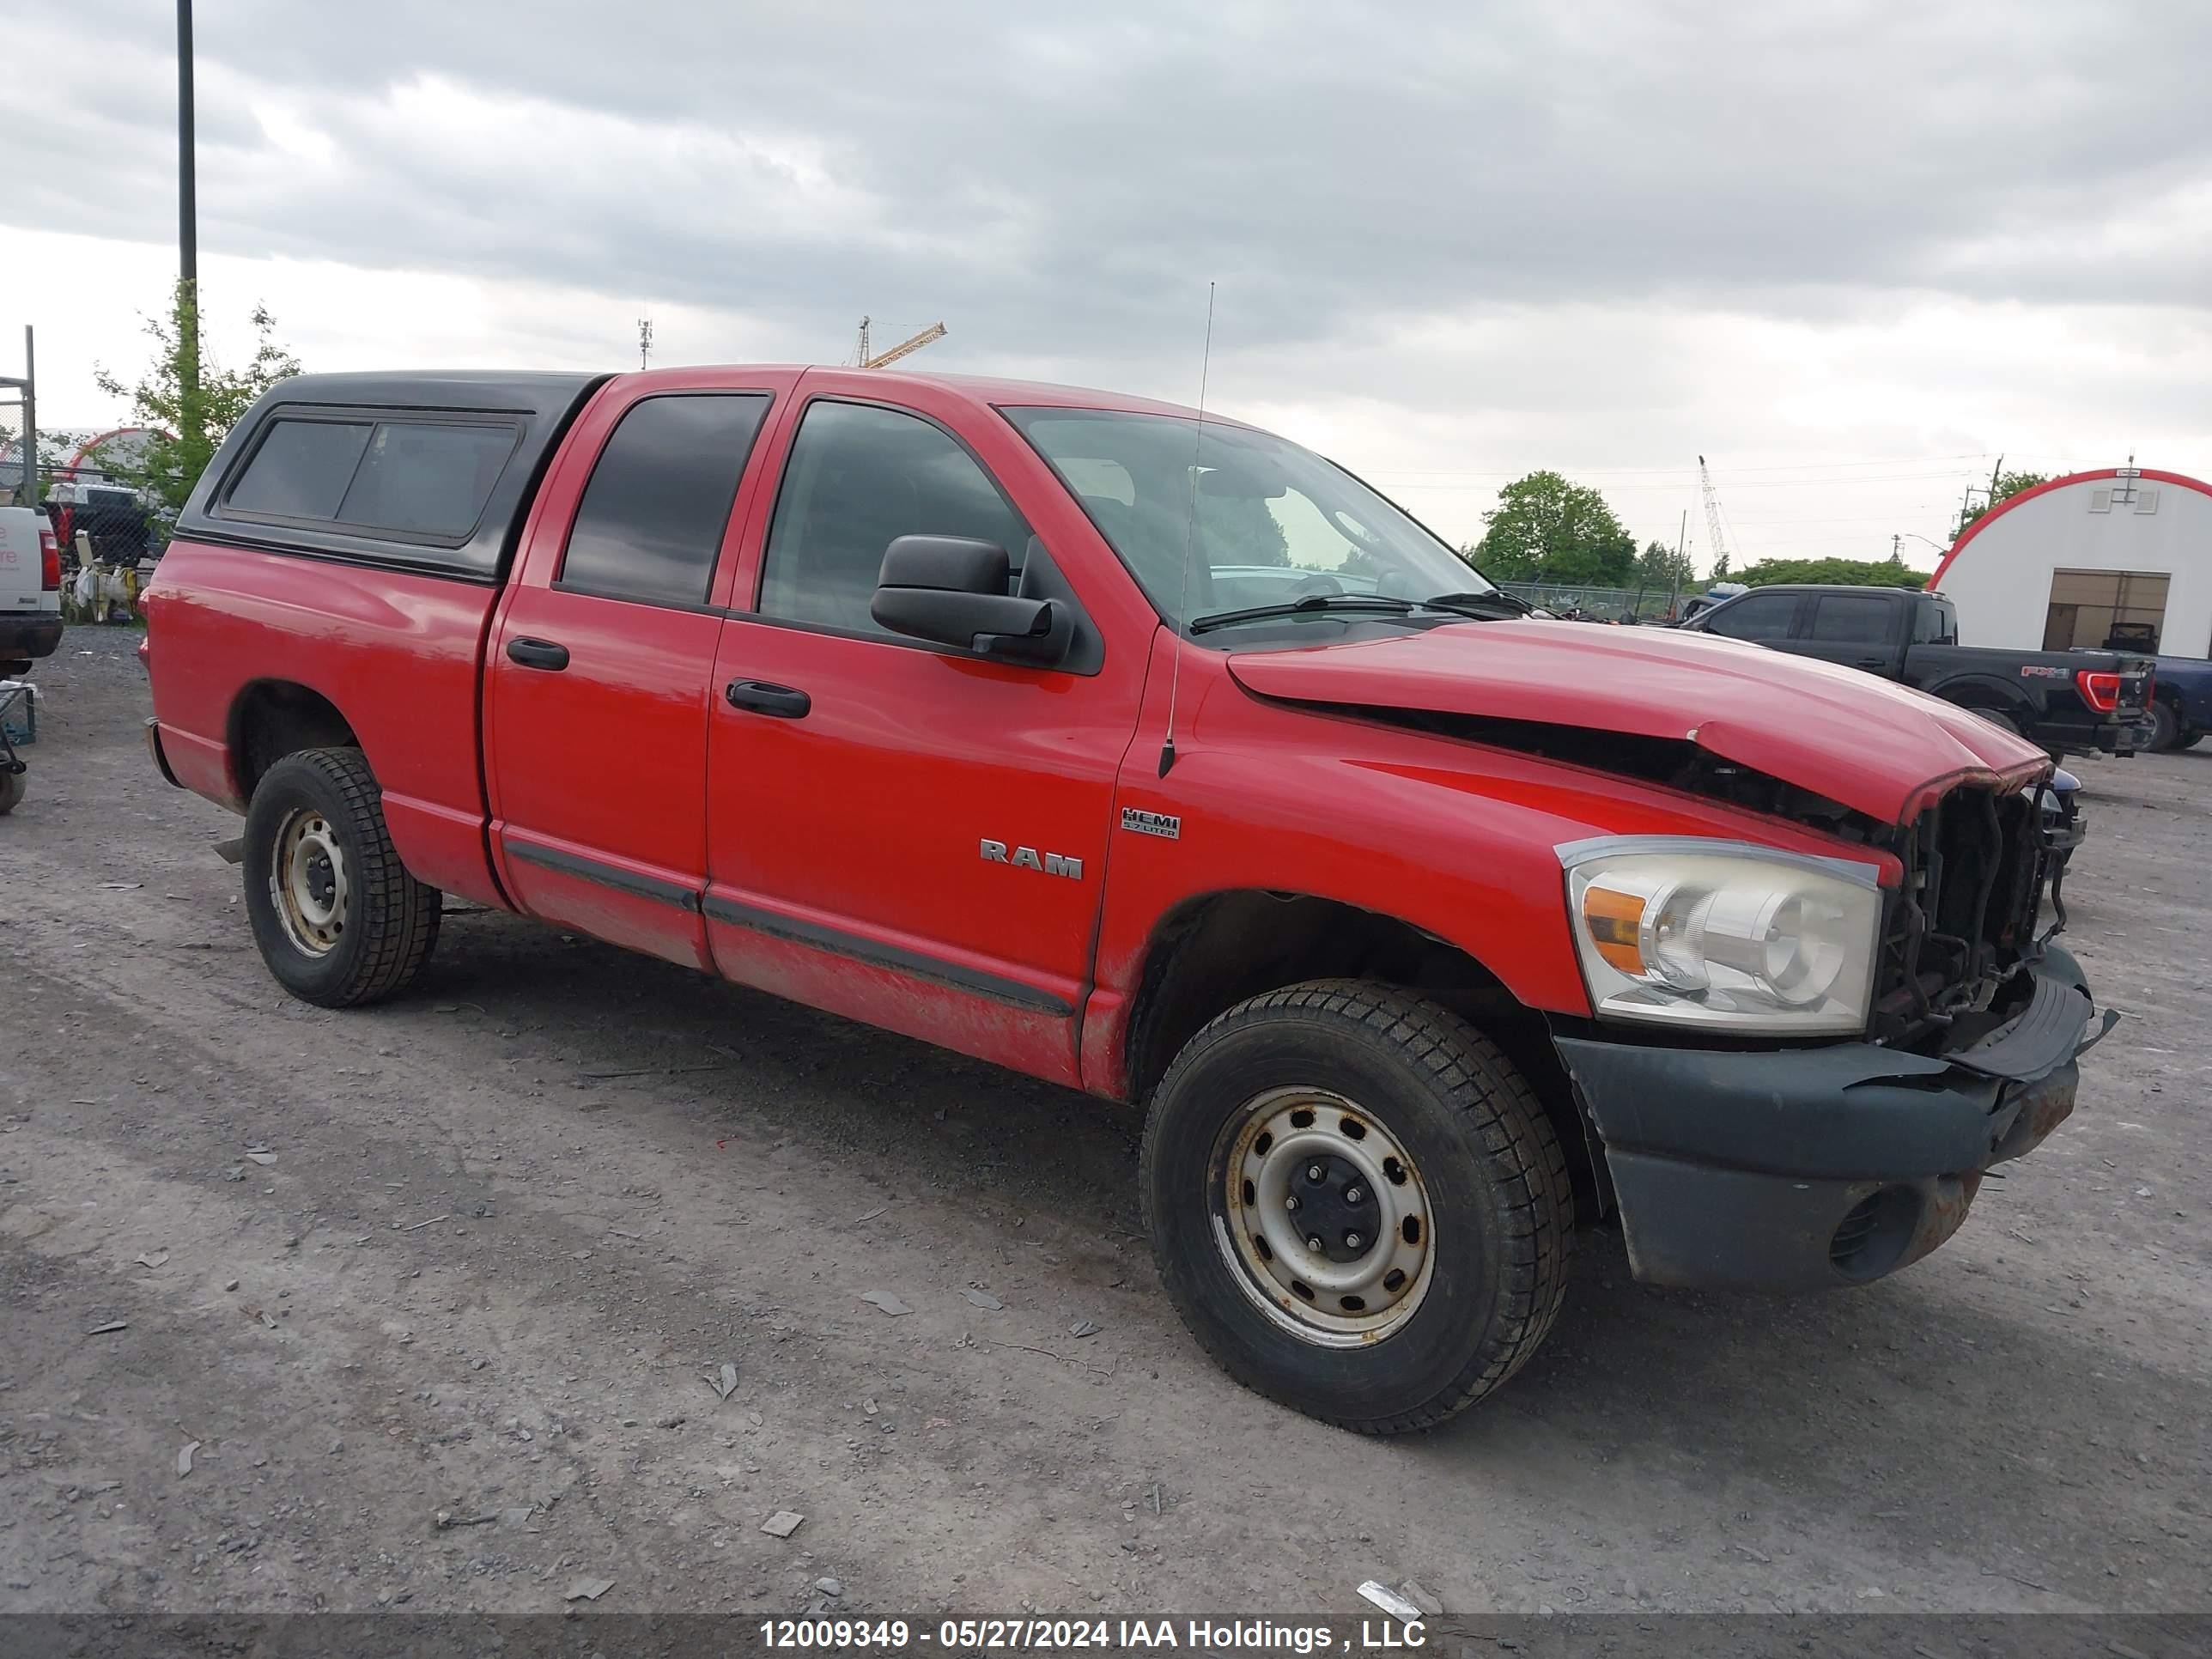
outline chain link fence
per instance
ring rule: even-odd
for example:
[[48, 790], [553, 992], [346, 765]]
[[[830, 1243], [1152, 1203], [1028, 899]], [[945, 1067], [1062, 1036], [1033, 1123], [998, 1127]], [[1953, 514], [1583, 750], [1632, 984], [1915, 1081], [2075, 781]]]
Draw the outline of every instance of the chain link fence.
[[[64, 569], [63, 611], [72, 623], [134, 620], [138, 595], [167, 542], [161, 518], [142, 490], [103, 467], [95, 434], [42, 429], [36, 435], [36, 504], [53, 529]], [[20, 398], [0, 393], [0, 505], [27, 505], [23, 407]]]
[[1678, 614], [1680, 602], [1690, 595], [1671, 588], [1621, 588], [1528, 581], [1505, 581], [1496, 584], [1505, 592], [1559, 617], [1573, 616], [1608, 622], [1670, 620]]

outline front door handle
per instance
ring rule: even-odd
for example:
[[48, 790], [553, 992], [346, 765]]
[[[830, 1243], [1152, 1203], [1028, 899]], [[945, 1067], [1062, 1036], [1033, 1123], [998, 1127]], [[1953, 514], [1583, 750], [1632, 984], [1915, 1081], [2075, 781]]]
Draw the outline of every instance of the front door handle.
[[508, 641], [506, 648], [509, 659], [522, 666], [556, 672], [563, 670], [568, 665], [570, 656], [567, 647], [557, 643], [526, 637], [517, 637]]
[[811, 712], [811, 696], [801, 690], [756, 680], [734, 680], [726, 684], [725, 697], [732, 707], [786, 719], [802, 719]]

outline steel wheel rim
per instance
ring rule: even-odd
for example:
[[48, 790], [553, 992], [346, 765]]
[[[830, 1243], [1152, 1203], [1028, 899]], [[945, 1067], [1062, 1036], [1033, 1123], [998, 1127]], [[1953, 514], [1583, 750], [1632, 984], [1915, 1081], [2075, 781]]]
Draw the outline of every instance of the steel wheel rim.
[[268, 879], [272, 905], [290, 943], [305, 955], [321, 957], [337, 947], [345, 927], [349, 898], [349, 879], [345, 858], [335, 830], [325, 816], [313, 808], [299, 808], [286, 815], [275, 837]]
[[[1435, 1252], [1431, 1205], [1416, 1164], [1395, 1135], [1375, 1115], [1341, 1095], [1309, 1088], [1282, 1088], [1255, 1096], [1232, 1115], [1218, 1141], [1214, 1162], [1214, 1222], [1217, 1243], [1239, 1287], [1271, 1322], [1309, 1344], [1347, 1348], [1372, 1345], [1400, 1331], [1419, 1309], [1432, 1281]], [[1355, 1218], [1370, 1214], [1375, 1232], [1355, 1254], [1346, 1246], [1345, 1229]], [[1343, 1194], [1362, 1188], [1372, 1207], [1345, 1204]]]

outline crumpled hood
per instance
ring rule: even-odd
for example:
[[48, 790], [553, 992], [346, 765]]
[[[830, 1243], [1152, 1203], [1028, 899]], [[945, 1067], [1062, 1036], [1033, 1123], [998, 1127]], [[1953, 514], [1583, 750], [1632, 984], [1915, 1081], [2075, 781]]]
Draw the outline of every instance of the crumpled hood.
[[1283, 701], [1376, 708], [1413, 709], [1687, 740], [1723, 758], [1781, 779], [1886, 822], [1907, 823], [1935, 796], [1960, 782], [2021, 782], [2050, 763], [2038, 747], [1962, 709], [1863, 672], [1719, 637], [1666, 629], [1528, 619], [1452, 624], [1394, 637], [1302, 649], [1243, 653], [1231, 657], [1228, 672], [1251, 693]]

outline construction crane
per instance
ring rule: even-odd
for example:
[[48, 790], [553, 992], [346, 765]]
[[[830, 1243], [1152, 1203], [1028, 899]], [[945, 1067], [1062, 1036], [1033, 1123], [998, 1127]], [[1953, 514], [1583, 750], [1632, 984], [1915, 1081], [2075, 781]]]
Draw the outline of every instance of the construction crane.
[[858, 346], [855, 361], [861, 368], [875, 368], [885, 367], [944, 337], [949, 331], [942, 321], [934, 324], [880, 354], [872, 354], [870, 317], [864, 316], [859, 323]]
[[1717, 573], [1725, 569], [1729, 562], [1729, 556], [1723, 532], [1720, 509], [1716, 491], [1704, 455], [1698, 456], [1702, 494], [1708, 526], [1714, 570]]

